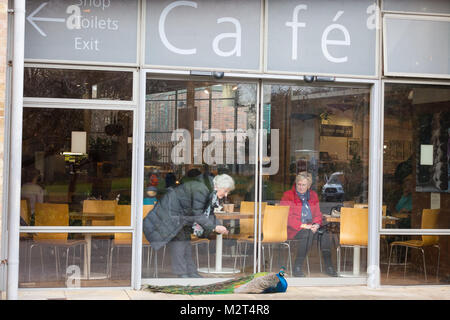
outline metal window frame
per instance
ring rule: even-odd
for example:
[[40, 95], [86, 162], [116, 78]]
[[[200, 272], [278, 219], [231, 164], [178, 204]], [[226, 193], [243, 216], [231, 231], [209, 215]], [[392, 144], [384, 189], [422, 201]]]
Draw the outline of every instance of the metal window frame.
[[[148, 74], [154, 80], [207, 81], [221, 83], [232, 83], [236, 82], [254, 84], [257, 90], [255, 99], [256, 109], [256, 142], [259, 146], [259, 109], [260, 105], [259, 82], [257, 79], [249, 77], [245, 74], [233, 73], [233, 76], [225, 76], [220, 79], [215, 79], [211, 77], [203, 77], [191, 76], [189, 70], [158, 69], [141, 69], [141, 81], [140, 85], [141, 91], [141, 101], [139, 110], [140, 114], [139, 145], [143, 147], [145, 143], [145, 119], [146, 97], [146, 83]], [[173, 281], [168, 278], [142, 278], [142, 258], [139, 253], [142, 251], [142, 217], [136, 216], [136, 241], [135, 245], [137, 254], [136, 259], [136, 280], [134, 284], [136, 288], [140, 288], [142, 284], [163, 285], [167, 285], [168, 281]], [[144, 153], [139, 154], [138, 174], [139, 180], [138, 190], [143, 190], [144, 186]], [[209, 278], [205, 279], [194, 280], [196, 284], [216, 282], [225, 280], [225, 278]], [[138, 195], [136, 209], [138, 213], [143, 211], [143, 195]], [[254, 165], [254, 178], [255, 186], [258, 185], [258, 164]], [[254, 259], [253, 264], [254, 268], [253, 272], [256, 272], [257, 265], [256, 258], [256, 254], [254, 254]], [[182, 281], [185, 279], [177, 279], [176, 283], [186, 283], [193, 281], [188, 279], [188, 282]], [[254, 216], [257, 216], [260, 206], [255, 206]], [[254, 239], [254, 252], [256, 252], [257, 244], [257, 236]], [[258, 148], [255, 148], [255, 158], [258, 159]], [[257, 189], [255, 187], [255, 199], [258, 199]]]
[[[450, 81], [436, 81], [430, 80], [430, 81], [418, 79], [384, 79], [381, 84], [382, 88], [381, 106], [380, 110], [381, 116], [380, 126], [382, 129], [383, 136], [382, 137], [381, 142], [384, 143], [384, 117], [385, 99], [384, 101], [385, 93], [385, 84], [408, 84], [415, 85], [413, 84], [422, 85], [449, 86], [450, 90]], [[382, 218], [379, 214], [378, 221], [378, 227], [380, 235], [443, 235], [450, 235], [450, 228], [446, 229], [390, 229], [382, 227]], [[383, 189], [383, 182], [382, 178], [380, 182], [381, 193]], [[381, 173], [383, 167], [381, 167]], [[381, 210], [377, 212], [381, 212]], [[381, 199], [382, 202], [382, 196]]]
[[[370, 122], [369, 145], [369, 169], [368, 173], [369, 183], [369, 227], [368, 231], [369, 241], [367, 259], [367, 275], [359, 278], [339, 278], [336, 284], [346, 285], [351, 284], [366, 284], [372, 288], [379, 287], [379, 223], [381, 217], [374, 213], [381, 209], [381, 188], [379, 184], [382, 178], [382, 174], [380, 170], [382, 158], [376, 156], [376, 152], [383, 142], [379, 133], [382, 127], [371, 124], [380, 119], [380, 81], [375, 79], [337, 77], [334, 82], [320, 84], [320, 86], [332, 86], [369, 88], [370, 92]], [[259, 160], [262, 154], [262, 130], [263, 110], [261, 106], [263, 99], [263, 85], [272, 82], [294, 85], [312, 85], [303, 81], [303, 76], [295, 75], [225, 72], [223, 78], [217, 81], [224, 82], [238, 81], [243, 82], [257, 82], [257, 145], [256, 152]], [[141, 106], [145, 107], [145, 85], [148, 73], [155, 79], [159, 79], [208, 80], [214, 80], [210, 78], [204, 79], [190, 76], [189, 70], [158, 69], [142, 69], [141, 78]], [[254, 257], [254, 272], [261, 272], [261, 219], [259, 219], [259, 224], [255, 226], [256, 233], [254, 250], [258, 252]], [[261, 177], [262, 167], [262, 162], [258, 161], [255, 171], [255, 181], [259, 187], [255, 198], [258, 202], [254, 214], [261, 218], [262, 181]], [[187, 283], [180, 279], [175, 280], [167, 278], [140, 279], [141, 273], [136, 275], [135, 287], [140, 288], [142, 284], [163, 285], [170, 283]], [[138, 177], [141, 181], [138, 187], [143, 187], [143, 171], [144, 155], [141, 153]], [[145, 121], [143, 115], [140, 119], [142, 123], [140, 130], [140, 145], [144, 145], [145, 131]], [[208, 278], [194, 281], [197, 285], [224, 280], [226, 278]], [[136, 221], [136, 234], [142, 235], [142, 218]], [[306, 285], [301, 279], [291, 279], [292, 285]], [[316, 279], [318, 285], [330, 284], [336, 281], [329, 280], [323, 282]], [[135, 244], [137, 254], [140, 250], [142, 238]], [[137, 211], [142, 211], [139, 201]]]
[[[101, 67], [79, 66], [54, 65], [34, 64], [25, 64], [25, 67], [49, 68], [66, 69], [96, 71], [96, 70], [133, 72], [133, 101], [124, 101], [71, 99], [51, 98], [24, 98], [23, 108], [55, 108], [60, 109], [99, 110], [126, 111], [132, 111], [133, 116], [133, 135], [131, 185], [131, 218], [129, 226], [100, 226], [92, 227], [88, 226], [82, 227], [57, 227], [35, 226], [19, 228], [20, 233], [53, 233], [58, 232], [87, 234], [85, 233], [130, 233], [134, 243], [136, 235], [136, 227], [135, 223], [136, 211], [136, 198], [140, 193], [136, 191], [137, 168], [138, 144], [138, 104], [137, 99], [139, 90], [138, 85], [139, 82], [137, 69], [131, 68], [119, 68]], [[136, 264], [134, 259], [131, 260], [131, 269], [130, 286], [127, 288], [132, 288], [135, 281], [135, 273]], [[135, 246], [132, 246], [132, 257], [136, 256]], [[5, 149], [5, 154], [9, 154]]]
[[391, 13], [383, 12], [382, 20], [383, 36], [382, 34], [383, 59], [382, 63], [384, 70], [383, 75], [386, 76], [398, 77], [419, 78], [446, 79], [450, 79], [450, 74], [417, 73], [411, 72], [401, 72], [389, 71], [389, 63], [387, 49], [388, 51], [387, 40], [388, 29], [386, 26], [386, 19], [389, 18], [397, 20], [419, 20], [438, 21], [442, 21], [450, 23], [450, 15], [441, 15], [421, 14], [417, 14]]

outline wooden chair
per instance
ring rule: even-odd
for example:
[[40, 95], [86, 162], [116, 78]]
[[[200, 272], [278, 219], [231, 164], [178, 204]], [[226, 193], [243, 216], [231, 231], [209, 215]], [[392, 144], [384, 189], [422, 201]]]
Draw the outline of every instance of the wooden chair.
[[[68, 266], [69, 251], [72, 247], [74, 250], [74, 256], [76, 246], [84, 247], [84, 259], [86, 259], [86, 240], [68, 240], [68, 233], [38, 233], [33, 235], [33, 242], [30, 247], [29, 252], [29, 280], [31, 277], [31, 265], [32, 249], [39, 246], [41, 254], [41, 265], [43, 275], [44, 273], [44, 266], [42, 248], [45, 247], [51, 247], [54, 249], [56, 268], [56, 272], [57, 280], [59, 277], [60, 258], [58, 249], [62, 248], [66, 249], [66, 270]], [[68, 204], [42, 203], [35, 203], [35, 226], [69, 226], [69, 209]], [[81, 252], [80, 254], [80, 261], [81, 259]]]
[[[87, 213], [98, 214], [96, 218], [91, 220], [91, 226], [115, 226], [115, 219], [110, 219], [109, 215], [116, 213], [117, 200], [83, 200], [83, 213]], [[123, 225], [127, 226], [131, 225], [129, 220], [127, 223]]]
[[[246, 219], [239, 219], [240, 229], [238, 234], [231, 234], [227, 236], [230, 239], [241, 240], [245, 240], [249, 239], [254, 238], [254, 229], [255, 219], [251, 218]], [[251, 201], [242, 201], [240, 204], [240, 213], [254, 214], [255, 210], [255, 202]], [[265, 210], [267, 202], [261, 202], [261, 213], [263, 217]], [[235, 254], [235, 261], [234, 266], [236, 269], [236, 259], [242, 257], [242, 255]], [[241, 244], [238, 241], [236, 251], [240, 251], [241, 249], [237, 247]], [[240, 263], [242, 264], [242, 260]]]
[[[109, 256], [109, 261], [108, 274], [111, 278], [112, 268], [112, 264], [114, 249], [117, 249], [117, 259], [119, 259], [119, 251], [121, 247], [131, 247], [132, 243], [132, 233], [115, 233], [113, 239]], [[116, 208], [115, 218], [114, 221], [116, 226], [120, 226], [129, 225], [131, 220], [131, 205], [117, 205]], [[142, 239], [143, 251], [147, 248], [147, 269], [151, 262], [153, 250], [143, 233]], [[143, 205], [143, 219], [153, 209], [154, 205]], [[155, 252], [155, 267], [154, 276], [157, 277], [157, 257]]]
[[[272, 270], [273, 258], [273, 249], [271, 255], [270, 251], [275, 244], [286, 246], [288, 250], [288, 259], [287, 263], [292, 273], [292, 264], [290, 246], [287, 240], [287, 227], [289, 211], [290, 206], [284, 206], [276, 205], [278, 206], [266, 205], [263, 220], [263, 232], [262, 234], [263, 238], [261, 242], [263, 250], [263, 260], [265, 259], [264, 248], [268, 246], [270, 261], [270, 270]], [[253, 243], [254, 239], [244, 239], [237, 241], [246, 243], [245, 251], [248, 243]], [[244, 252], [244, 270], [245, 268], [245, 257], [246, 253]]]
[[[435, 235], [422, 235], [420, 240], [395, 241], [390, 244], [390, 251], [388, 267], [387, 274], [388, 279], [389, 275], [392, 251], [394, 246], [401, 246], [406, 248], [404, 267], [404, 276], [405, 278], [406, 271], [408, 248], [418, 249], [422, 252], [423, 262], [425, 281], [427, 281], [426, 265], [424, 249], [427, 247], [434, 247], [438, 249], [438, 254], [436, 275], [436, 279], [438, 279], [439, 264], [440, 256], [439, 236]], [[435, 229], [439, 215], [440, 209], [423, 209], [422, 213], [421, 228], [424, 229]]]
[[[341, 248], [351, 247], [352, 248], [358, 247], [367, 248], [368, 240], [368, 208], [348, 208], [342, 207], [340, 215], [340, 242], [337, 248], [337, 268], [338, 273], [340, 272]], [[344, 271], [346, 263], [344, 259]]]

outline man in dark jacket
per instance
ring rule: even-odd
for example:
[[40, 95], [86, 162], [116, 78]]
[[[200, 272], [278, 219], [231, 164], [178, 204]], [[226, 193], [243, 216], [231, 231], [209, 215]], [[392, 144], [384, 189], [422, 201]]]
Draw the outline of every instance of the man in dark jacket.
[[209, 176], [201, 174], [195, 178], [174, 188], [169, 188], [167, 192], [148, 215], [144, 221], [143, 227], [145, 236], [155, 250], [159, 249], [165, 245], [169, 244], [172, 262], [172, 272], [179, 277], [199, 277], [196, 266], [192, 258], [192, 247], [190, 243], [191, 235], [194, 231], [197, 235], [206, 236], [213, 232], [227, 235], [228, 231], [224, 226], [216, 225], [214, 214], [214, 207], [218, 205], [218, 199], [226, 197], [228, 193], [234, 189], [234, 181], [229, 175], [218, 175], [213, 179]]

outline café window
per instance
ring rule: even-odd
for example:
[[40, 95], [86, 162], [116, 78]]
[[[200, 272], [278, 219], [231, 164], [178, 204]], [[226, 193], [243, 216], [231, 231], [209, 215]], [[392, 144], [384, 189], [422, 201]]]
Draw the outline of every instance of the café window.
[[[382, 284], [396, 285], [415, 284], [448, 284], [449, 265], [448, 260], [449, 236], [437, 234], [425, 235], [413, 230], [444, 230], [450, 228], [449, 219], [450, 193], [449, 174], [450, 88], [450, 86], [419, 84], [384, 83], [384, 130], [383, 163], [383, 200], [384, 214], [389, 218], [382, 226], [385, 232], [380, 238], [380, 266], [382, 274]], [[410, 235], [395, 233], [399, 228], [414, 233]]]
[[[115, 204], [131, 205], [132, 142], [133, 111], [39, 108], [31, 108], [25, 107], [23, 113], [22, 168], [22, 199], [26, 201], [29, 219], [22, 223], [33, 226], [35, 219], [34, 212], [36, 203], [59, 203], [68, 205], [70, 214], [69, 225], [82, 225], [86, 223], [99, 226], [114, 225]], [[83, 213], [93, 210], [105, 215], [102, 219], [94, 220], [84, 218]], [[120, 221], [120, 225], [130, 226], [131, 217]]]
[[383, 165], [383, 202], [387, 207], [387, 215], [395, 217], [399, 219], [394, 228], [409, 229], [422, 229], [421, 220], [423, 209], [440, 209], [441, 213], [439, 218], [434, 225], [429, 225], [426, 229], [444, 229], [449, 228], [447, 209], [450, 205], [449, 160], [450, 100], [450, 88], [446, 86], [439, 86], [411, 84], [386, 83], [385, 88]]
[[24, 71], [24, 97], [49, 98], [84, 99], [89, 100], [112, 100], [129, 101], [133, 100], [133, 72], [92, 70], [62, 69], [26, 67]]

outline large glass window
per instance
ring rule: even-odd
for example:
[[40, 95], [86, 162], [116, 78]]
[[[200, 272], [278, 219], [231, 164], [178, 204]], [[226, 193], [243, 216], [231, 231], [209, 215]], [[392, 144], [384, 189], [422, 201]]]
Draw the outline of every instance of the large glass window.
[[[253, 226], [255, 171], [255, 153], [251, 154], [256, 138], [256, 84], [240, 83], [226, 83], [174, 80], [155, 80], [148, 78], [146, 91], [144, 205], [144, 215], [156, 205], [154, 213], [166, 210], [168, 215], [190, 215], [193, 209], [201, 207], [204, 215], [208, 213], [214, 224], [225, 226], [229, 231], [228, 235], [220, 236], [214, 233], [190, 235], [193, 231], [193, 224], [187, 226], [165, 246], [158, 250], [159, 269], [155, 271], [155, 263], [148, 263], [148, 259], [143, 259], [142, 277], [175, 277], [185, 275], [190, 276], [216, 277], [253, 272]], [[214, 185], [208, 186], [210, 179], [225, 174], [234, 179], [235, 189], [222, 198], [217, 191], [218, 202], [212, 206], [213, 211], [206, 209], [212, 204], [215, 192]], [[200, 187], [200, 191], [189, 193], [193, 200], [184, 202], [181, 190], [196, 190]], [[176, 190], [169, 206], [165, 201], [170, 189]], [[180, 242], [186, 241], [188, 235], [188, 247], [182, 254]], [[245, 220], [237, 215], [233, 216], [233, 213], [248, 213]], [[180, 264], [194, 264], [187, 272]], [[206, 198], [197, 196], [205, 190], [211, 197]], [[190, 256], [187, 260], [179, 261], [183, 254]], [[165, 222], [161, 221], [157, 229], [162, 230]], [[226, 210], [230, 212], [227, 216], [222, 215]], [[247, 247], [246, 255], [243, 251]], [[201, 199], [202, 203], [196, 203]]]
[[[21, 216], [21, 226], [41, 227], [120, 226], [131, 226], [131, 215], [133, 111], [47, 108], [25, 107], [23, 111]], [[112, 249], [120, 245], [131, 247], [131, 234], [124, 236], [113, 233], [101, 233], [78, 235], [70, 233], [46, 234], [33, 233], [24, 235], [23, 240], [21, 265], [41, 263], [43, 268], [47, 268], [51, 261], [45, 258], [44, 246], [58, 263], [69, 258], [76, 252], [71, 250], [77, 240], [81, 245], [76, 244], [77, 253], [80, 249], [82, 258], [94, 261], [100, 255], [110, 268], [113, 254], [115, 260], [119, 250]], [[42, 284], [47, 280], [36, 278], [35, 270], [28, 269], [29, 276], [22, 279], [37, 286], [54, 286], [53, 282]], [[107, 269], [106, 278], [111, 280], [111, 274], [118, 274]], [[131, 256], [128, 255], [125, 265], [131, 266]], [[57, 269], [56, 274], [62, 270], [62, 275], [66, 273], [65, 269]], [[37, 257], [36, 252], [40, 252], [40, 260], [33, 260]], [[129, 270], [126, 279], [129, 284], [130, 276]], [[96, 277], [89, 277], [82, 280], [92, 280]], [[122, 259], [126, 250], [121, 249]], [[36, 247], [34, 251], [29, 250]]]
[[81, 99], [114, 100], [132, 101], [133, 97], [133, 72], [67, 69], [38, 68], [30, 67], [26, 67], [24, 71], [24, 97], [60, 98]]
[[[262, 179], [262, 201], [268, 205], [287, 206], [289, 211], [287, 237], [290, 247], [294, 276], [336, 276], [332, 269], [344, 275], [353, 269], [352, 275], [360, 275], [359, 270], [364, 271], [365, 263], [359, 246], [367, 247], [367, 209], [353, 208], [359, 206], [367, 206], [368, 198], [369, 122], [370, 88], [293, 86], [281, 84], [265, 84], [263, 88], [263, 127], [267, 134], [267, 157], [268, 163], [264, 167]], [[343, 207], [360, 212], [364, 219], [344, 219]], [[356, 253], [353, 257], [337, 249], [341, 247], [353, 247]], [[340, 266], [336, 265], [339, 251], [342, 257]], [[316, 224], [321, 227], [317, 231], [310, 228]], [[286, 261], [280, 260], [283, 265]]]
[[[450, 186], [449, 181], [450, 170], [449, 159], [450, 141], [449, 137], [450, 125], [450, 86], [391, 83], [385, 83], [384, 124], [383, 187], [383, 202], [388, 218], [382, 226], [388, 231], [392, 229], [392, 235], [382, 235], [381, 250], [382, 271], [386, 271], [390, 261], [390, 276], [382, 279], [385, 283], [392, 284], [448, 283], [449, 266], [448, 261], [448, 253], [449, 237], [436, 235], [396, 235], [396, 229], [449, 229]], [[435, 274], [439, 266], [439, 274]], [[429, 273], [425, 280], [425, 272]]]

